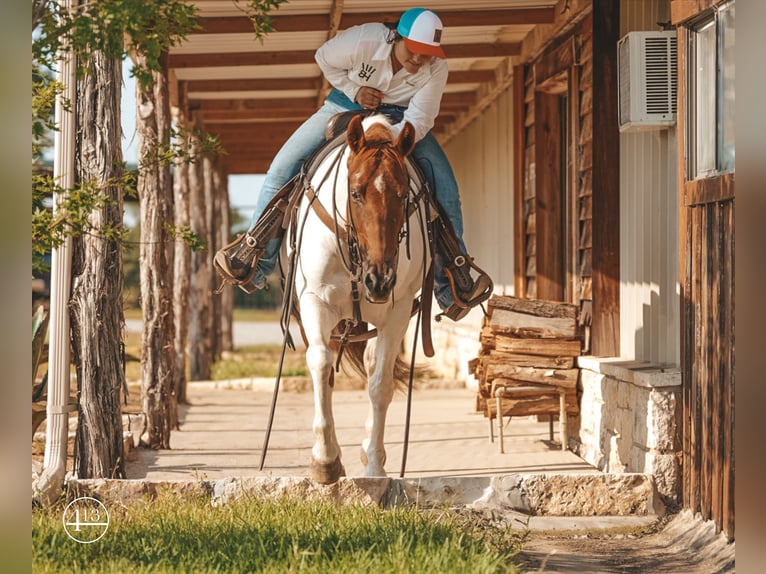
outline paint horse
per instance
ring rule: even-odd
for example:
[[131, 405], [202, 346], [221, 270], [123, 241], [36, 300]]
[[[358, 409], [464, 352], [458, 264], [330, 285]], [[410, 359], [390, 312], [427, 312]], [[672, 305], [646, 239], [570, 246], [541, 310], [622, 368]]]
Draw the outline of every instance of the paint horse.
[[[394, 140], [390, 125], [383, 115], [364, 118], [353, 117], [346, 130], [346, 143], [327, 155], [320, 163], [302, 200], [292, 224], [295, 228], [289, 252], [295, 251], [294, 290], [307, 346], [306, 363], [313, 379], [314, 395], [313, 444], [311, 464], [311, 476], [320, 483], [330, 484], [345, 474], [333, 419], [332, 395], [337, 352], [367, 378], [370, 404], [361, 456], [366, 476], [385, 476], [386, 453], [384, 443], [386, 417], [397, 381], [407, 376], [409, 366], [398, 357], [412, 312], [414, 299], [421, 288], [430, 257], [427, 244], [423, 206], [413, 199], [406, 156], [411, 152], [415, 142], [414, 127], [407, 122]], [[353, 339], [360, 329], [367, 330], [367, 323], [377, 329], [377, 336], [369, 340]]]

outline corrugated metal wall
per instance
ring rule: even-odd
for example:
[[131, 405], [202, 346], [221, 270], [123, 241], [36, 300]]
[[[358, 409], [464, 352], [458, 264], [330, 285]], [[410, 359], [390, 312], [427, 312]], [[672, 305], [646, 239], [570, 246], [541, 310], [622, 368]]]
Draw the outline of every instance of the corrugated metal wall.
[[[620, 137], [620, 268], [621, 278], [620, 355], [627, 358], [678, 365], [680, 360], [679, 253], [676, 141], [676, 129], [672, 128], [647, 132], [623, 133]], [[621, 35], [638, 30], [660, 30], [658, 23], [670, 20], [669, 1], [622, 0], [620, 9], [621, 19]]]
[[460, 187], [464, 220], [464, 239], [469, 252], [476, 259], [476, 263], [493, 277], [496, 293], [512, 295], [514, 282], [513, 273], [513, 112], [512, 89], [509, 88], [476, 120], [458, 137], [452, 139], [445, 147]]

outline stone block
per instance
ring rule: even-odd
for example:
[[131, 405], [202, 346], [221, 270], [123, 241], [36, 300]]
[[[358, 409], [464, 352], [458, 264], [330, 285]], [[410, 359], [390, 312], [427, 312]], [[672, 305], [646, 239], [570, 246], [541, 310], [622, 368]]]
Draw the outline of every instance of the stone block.
[[650, 453], [647, 457], [648, 466], [647, 471], [652, 473], [656, 486], [658, 492], [667, 503], [677, 503], [680, 499], [681, 475], [681, 471], [678, 457], [674, 454], [656, 454]]
[[406, 478], [400, 480], [406, 498], [409, 502], [420, 505], [446, 505], [450, 506], [471, 504], [487, 495], [487, 489], [491, 487], [491, 477], [424, 477], [422, 478]]
[[655, 496], [655, 488], [651, 477], [643, 474], [562, 474], [560, 475], [524, 475], [523, 484], [535, 513], [540, 515], [555, 516], [589, 516], [606, 515], [619, 516], [661, 514], [665, 509]]
[[616, 381], [617, 389], [617, 398], [616, 403], [618, 408], [623, 409], [630, 409], [633, 399], [633, 387], [631, 384], [620, 381]]
[[650, 449], [654, 449], [663, 453], [672, 453], [680, 448], [678, 435], [680, 411], [677, 393], [655, 390], [650, 391], [647, 407], [648, 412], [647, 417], [648, 430], [646, 446]]

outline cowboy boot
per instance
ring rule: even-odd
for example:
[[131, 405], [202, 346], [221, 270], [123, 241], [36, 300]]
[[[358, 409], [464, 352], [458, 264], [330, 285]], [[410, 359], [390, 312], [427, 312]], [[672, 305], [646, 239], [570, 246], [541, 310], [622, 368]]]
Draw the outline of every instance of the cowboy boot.
[[213, 260], [214, 267], [224, 281], [216, 292], [221, 291], [225, 283], [231, 283], [249, 294], [258, 289], [269, 289], [265, 275], [256, 273], [258, 262], [265, 252], [268, 242], [272, 239], [281, 238], [286, 227], [285, 217], [290, 205], [291, 199], [298, 196], [293, 192], [298, 188], [299, 176], [295, 176], [279, 189], [277, 193], [269, 202], [253, 228], [230, 243], [216, 253]]

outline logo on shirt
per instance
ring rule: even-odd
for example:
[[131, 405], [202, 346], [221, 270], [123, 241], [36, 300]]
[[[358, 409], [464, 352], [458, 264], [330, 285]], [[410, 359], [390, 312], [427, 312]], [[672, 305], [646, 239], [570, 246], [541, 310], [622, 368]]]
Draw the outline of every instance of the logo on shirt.
[[375, 72], [377, 70], [373, 66], [368, 64], [362, 63], [360, 73], [359, 71], [358, 77], [366, 81], [368, 81]]

